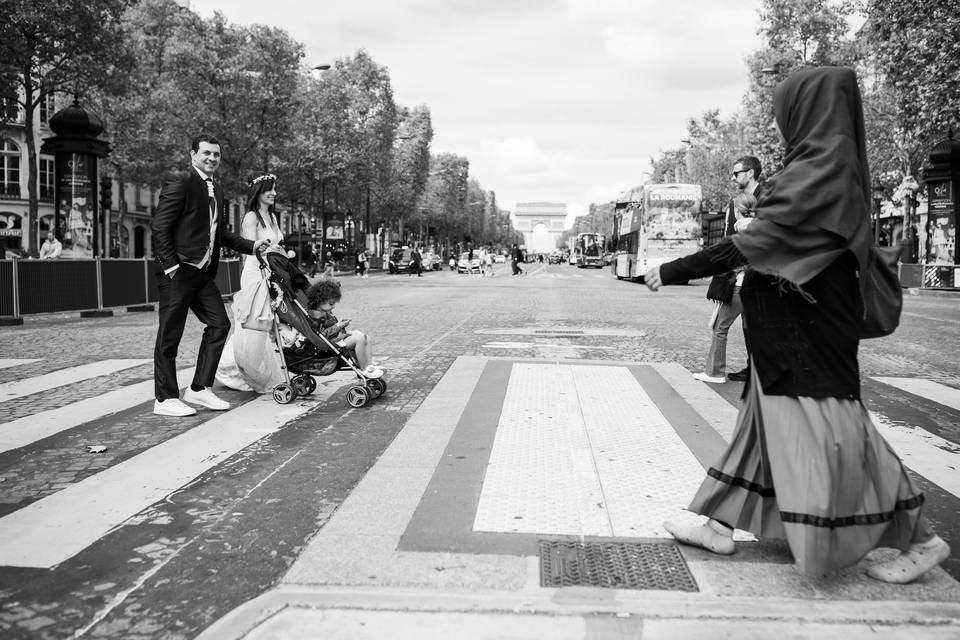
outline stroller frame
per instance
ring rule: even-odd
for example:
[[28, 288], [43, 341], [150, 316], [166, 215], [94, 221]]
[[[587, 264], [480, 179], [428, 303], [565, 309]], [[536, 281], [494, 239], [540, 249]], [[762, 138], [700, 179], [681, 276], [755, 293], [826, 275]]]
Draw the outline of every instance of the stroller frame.
[[[284, 348], [280, 330], [281, 314], [290, 313], [286, 305], [295, 305], [296, 310], [305, 318], [310, 315], [295, 295], [291, 295], [289, 300], [278, 279], [260, 252], [256, 252], [262, 278], [266, 279], [271, 292], [272, 328], [275, 350], [278, 352], [285, 381], [274, 386], [272, 393], [273, 399], [280, 404], [288, 404], [297, 397], [312, 394], [316, 389], [317, 383], [309, 369], [305, 370], [298, 370], [300, 364], [317, 360], [314, 356], [289, 363]], [[347, 400], [351, 407], [358, 408], [365, 406], [370, 400], [380, 397], [387, 389], [386, 381], [381, 378], [370, 378], [359, 368], [355, 355], [352, 350], [339, 347], [321, 333], [314, 331], [309, 331], [321, 341], [322, 345], [307, 335], [303, 336], [316, 347], [322, 347], [333, 354], [325, 359], [335, 358], [344, 365], [333, 368], [327, 373], [316, 372], [316, 375], [329, 375], [338, 370], [351, 369], [359, 380], [347, 389]], [[303, 333], [301, 328], [289, 325], [294, 329]], [[295, 375], [291, 377], [291, 365]]]

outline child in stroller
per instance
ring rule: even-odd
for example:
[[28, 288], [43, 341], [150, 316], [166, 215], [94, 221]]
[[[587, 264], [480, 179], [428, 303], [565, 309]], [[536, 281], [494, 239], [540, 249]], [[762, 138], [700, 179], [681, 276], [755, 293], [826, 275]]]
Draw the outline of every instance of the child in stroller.
[[341, 283], [331, 278], [322, 278], [310, 286], [306, 293], [307, 297], [307, 312], [315, 331], [338, 347], [352, 350], [365, 377], [374, 379], [383, 377], [384, 370], [373, 363], [372, 349], [369, 338], [363, 333], [357, 330], [347, 331], [350, 319], [338, 320], [332, 311], [342, 297]]
[[[270, 283], [271, 306], [276, 314], [273, 323], [276, 342], [280, 349], [288, 382], [275, 386], [272, 395], [278, 403], [287, 404], [297, 396], [312, 393], [316, 388], [315, 376], [327, 376], [340, 369], [351, 369], [356, 375], [359, 381], [348, 389], [347, 398], [352, 407], [362, 407], [371, 399], [381, 396], [386, 389], [382, 368], [373, 366], [369, 340], [360, 332], [344, 332], [345, 323], [338, 322], [330, 312], [342, 295], [338, 281], [324, 278], [314, 286], [309, 286], [309, 280], [283, 252], [268, 252], [257, 256]], [[327, 311], [316, 308], [308, 310], [308, 307], [318, 307], [322, 302]], [[364, 360], [358, 360], [358, 349]], [[321, 333], [316, 330], [327, 325]], [[296, 374], [291, 380], [289, 373]], [[328, 324], [331, 317], [334, 323]]]

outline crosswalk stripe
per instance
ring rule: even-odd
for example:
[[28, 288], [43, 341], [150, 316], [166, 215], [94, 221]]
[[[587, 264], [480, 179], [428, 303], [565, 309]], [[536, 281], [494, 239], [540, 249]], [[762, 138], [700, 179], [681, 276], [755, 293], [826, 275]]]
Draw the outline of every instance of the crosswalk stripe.
[[125, 369], [152, 362], [152, 359], [107, 359], [80, 366], [67, 368], [47, 374], [0, 384], [0, 402], [6, 401], [92, 378], [113, 373]]
[[874, 377], [873, 379], [888, 385], [893, 386], [909, 393], [920, 396], [932, 401], [960, 411], [960, 389], [956, 389], [927, 379], [917, 378], [889, 377]]
[[6, 359], [0, 358], [0, 369], [8, 368], [39, 361], [42, 360], [38, 358], [32, 359], [16, 359], [10, 358]]
[[[8, 422], [0, 424], [0, 453], [25, 446], [42, 439], [104, 416], [119, 412], [155, 398], [154, 380], [150, 379], [135, 384], [122, 387], [100, 395], [79, 401], [54, 409], [43, 411]], [[178, 384], [181, 388], [187, 385], [193, 377], [194, 368], [190, 367], [177, 372]]]
[[640, 383], [626, 367], [577, 365], [514, 363], [473, 523], [474, 531], [630, 537], [670, 537], [661, 525], [665, 519], [684, 521], [693, 517], [683, 511], [702, 481], [703, 468]]
[[[331, 395], [338, 387], [337, 380], [318, 387], [316, 395], [287, 405], [277, 405], [269, 394], [260, 396], [241, 406], [220, 414], [188, 431], [108, 469], [10, 514], [0, 519], [0, 566], [50, 568], [72, 557], [144, 509], [157, 502], [249, 445], [278, 430], [291, 421], [303, 415]], [[334, 374], [340, 383], [348, 378]]]
[[916, 426], [896, 423], [879, 413], [871, 412], [871, 417], [879, 432], [892, 447], [907, 467], [955, 496], [960, 497], [960, 446]]

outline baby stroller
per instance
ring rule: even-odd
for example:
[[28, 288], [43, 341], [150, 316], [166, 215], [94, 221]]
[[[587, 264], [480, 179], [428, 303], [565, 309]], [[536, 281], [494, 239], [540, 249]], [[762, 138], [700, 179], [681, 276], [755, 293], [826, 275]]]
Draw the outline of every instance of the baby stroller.
[[272, 393], [274, 400], [281, 404], [291, 403], [297, 396], [313, 394], [317, 385], [313, 376], [326, 376], [340, 370], [351, 369], [359, 380], [347, 389], [347, 401], [354, 408], [364, 407], [371, 399], [379, 398], [386, 390], [386, 382], [381, 378], [369, 378], [361, 371], [354, 350], [339, 347], [314, 330], [308, 316], [306, 291], [310, 281], [282, 251], [256, 252], [262, 274], [269, 284], [271, 307], [274, 311], [272, 330], [281, 358], [285, 381], [275, 386]]

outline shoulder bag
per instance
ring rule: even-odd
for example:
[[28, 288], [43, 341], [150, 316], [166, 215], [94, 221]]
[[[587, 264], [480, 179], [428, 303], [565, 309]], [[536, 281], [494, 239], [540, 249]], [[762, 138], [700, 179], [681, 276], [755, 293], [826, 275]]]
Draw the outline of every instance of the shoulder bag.
[[737, 274], [736, 270], [716, 275], [711, 278], [706, 295], [707, 299], [727, 304], [731, 302], [736, 284]]
[[861, 277], [865, 279], [863, 293], [864, 314], [860, 332], [860, 339], [869, 339], [887, 336], [893, 333], [899, 324], [903, 301], [902, 290], [898, 275], [898, 263], [902, 247], [881, 247], [871, 246], [868, 252], [867, 262], [861, 270]]

